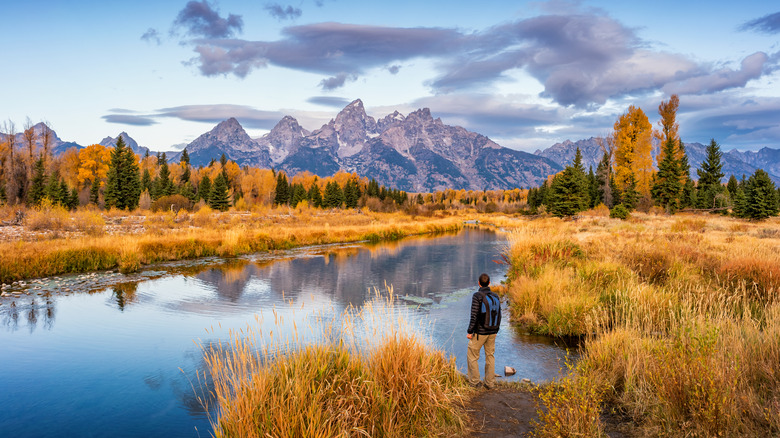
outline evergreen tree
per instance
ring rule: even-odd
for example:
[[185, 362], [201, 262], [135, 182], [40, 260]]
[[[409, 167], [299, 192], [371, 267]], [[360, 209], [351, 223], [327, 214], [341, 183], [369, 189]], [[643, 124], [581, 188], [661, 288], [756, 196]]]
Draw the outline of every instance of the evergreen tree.
[[71, 210], [76, 209], [79, 205], [79, 196], [78, 191], [75, 187], [71, 189], [71, 192], [69, 197], [68, 206]]
[[590, 202], [589, 203], [589, 208], [593, 208], [600, 203], [603, 202], [600, 195], [599, 186], [599, 182], [591, 167], [589, 168], [589, 172], [587, 176], [588, 188]]
[[611, 208], [613, 204], [611, 169], [609, 154], [605, 152], [597, 167], [596, 173], [596, 177], [598, 184], [598, 193], [599, 201], [604, 203], [606, 206]]
[[29, 205], [38, 206], [45, 195], [46, 181], [44, 159], [42, 155], [35, 161], [32, 182], [28, 196], [28, 201]]
[[296, 183], [291, 186], [290, 206], [296, 207], [299, 203], [307, 199], [307, 192], [302, 183]]
[[685, 208], [694, 207], [696, 204], [696, 191], [695, 184], [693, 180], [688, 177], [684, 185], [680, 204], [680, 208]]
[[736, 196], [737, 191], [739, 184], [735, 176], [732, 174], [729, 179], [726, 187], [729, 194], [729, 196], [732, 201], [732, 204]]
[[91, 182], [90, 191], [90, 203], [97, 205], [99, 201], [99, 193], [100, 183], [96, 178]]
[[212, 186], [211, 181], [208, 175], [204, 175], [204, 176], [201, 180], [199, 185], [197, 194], [198, 198], [202, 199], [208, 204], [210, 199], [210, 195], [212, 190]]
[[668, 139], [664, 145], [662, 161], [658, 162], [659, 169], [654, 178], [654, 183], [651, 190], [652, 196], [656, 204], [666, 209], [673, 214], [679, 207], [683, 189], [681, 181], [681, 171], [677, 156], [677, 147], [673, 139]]
[[367, 187], [366, 194], [371, 197], [378, 197], [379, 195], [379, 185], [376, 180], [372, 178]]
[[67, 186], [65, 187], [66, 191], [62, 194], [62, 185], [60, 179], [59, 172], [55, 170], [49, 177], [46, 185], [44, 189], [44, 196], [48, 198], [52, 203], [64, 206], [66, 205], [67, 197], [69, 195], [69, 191], [67, 191]]
[[637, 190], [637, 184], [635, 179], [633, 175], [629, 175], [627, 180], [627, 184], [624, 191], [620, 195], [621, 203], [630, 211], [634, 210], [638, 204], [640, 194]]
[[64, 207], [69, 208], [70, 198], [71, 192], [68, 187], [64, 180], [59, 180], [59, 189], [58, 200], [60, 204]]
[[180, 184], [183, 189], [189, 182], [191, 176], [190, 165], [189, 167], [190, 161], [189, 156], [187, 152], [186, 147], [182, 152], [180, 159], [180, 165], [184, 168], [180, 180]]
[[322, 194], [317, 183], [316, 184], [316, 178], [312, 185], [309, 189], [307, 197], [311, 206], [318, 208], [322, 207], [323, 201]]
[[151, 194], [152, 188], [152, 181], [150, 173], [148, 169], [144, 169], [141, 181], [141, 191], [148, 190]]
[[[344, 192], [345, 208], [356, 208], [361, 195], [359, 187], [357, 181], [351, 179], [347, 181], [347, 182], [344, 188]], [[400, 193], [396, 196], [400, 197]]]
[[274, 205], [281, 205], [288, 204], [290, 200], [290, 187], [287, 178], [285, 174], [280, 171], [277, 175], [277, 179], [275, 192]]
[[724, 190], [720, 182], [724, 176], [722, 172], [723, 163], [721, 162], [722, 155], [720, 148], [716, 141], [712, 139], [710, 144], [706, 150], [706, 156], [700, 167], [697, 171], [699, 177], [697, 189], [697, 208], [713, 208], [716, 196]]
[[106, 208], [115, 207], [121, 209], [126, 209], [131, 210], [137, 207], [141, 191], [141, 182], [136, 158], [132, 150], [126, 146], [121, 135], [120, 135], [114, 148], [111, 153], [111, 159], [108, 172], [105, 195]]
[[323, 198], [323, 206], [327, 208], [340, 208], [344, 201], [344, 197], [343, 192], [338, 183], [332, 180], [326, 186], [325, 190], [325, 194]]
[[227, 185], [223, 175], [220, 173], [215, 180], [209, 196], [209, 205], [213, 210], [226, 211], [230, 207], [230, 202]]
[[[170, 175], [170, 171], [167, 160], [163, 159], [158, 176], [154, 182], [154, 190], [151, 194], [153, 200], [166, 196], [172, 195], [174, 191], [174, 187]], [[165, 154], [163, 152], [163, 158], [165, 158]]]
[[548, 205], [548, 194], [549, 188], [547, 180], [545, 179], [539, 189], [537, 193], [537, 202], [539, 206], [544, 205]]
[[197, 196], [194, 188], [190, 182], [188, 182], [182, 186], [179, 192], [181, 195], [185, 197], [193, 203], [197, 201]]
[[754, 173], [747, 181], [744, 192], [745, 201], [742, 213], [742, 217], [758, 220], [762, 220], [772, 216], [778, 215], [778, 202], [776, 189], [774, 184], [766, 172], [762, 169], [757, 169]]
[[548, 199], [549, 212], [557, 217], [571, 216], [588, 208], [588, 188], [580, 170], [574, 165], [566, 167], [562, 173], [554, 177], [549, 190]]

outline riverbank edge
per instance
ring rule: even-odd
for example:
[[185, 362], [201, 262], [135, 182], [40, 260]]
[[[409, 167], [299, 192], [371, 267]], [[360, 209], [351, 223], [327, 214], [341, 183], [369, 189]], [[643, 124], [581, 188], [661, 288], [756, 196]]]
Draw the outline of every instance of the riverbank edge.
[[409, 237], [459, 231], [466, 227], [498, 229], [499, 225], [494, 223], [496, 216], [476, 213], [426, 218], [393, 214], [372, 213], [368, 215], [353, 212], [301, 218], [279, 217], [278, 222], [259, 225], [246, 224], [232, 220], [229, 224], [211, 228], [174, 228], [166, 230], [153, 229], [142, 234], [125, 234], [8, 242], [0, 243], [0, 284], [9, 285], [20, 281], [66, 274], [79, 274], [117, 269], [121, 273], [133, 273], [158, 263], [174, 261], [191, 260], [212, 256], [229, 257], [279, 250], [285, 250], [314, 245], [393, 241]]

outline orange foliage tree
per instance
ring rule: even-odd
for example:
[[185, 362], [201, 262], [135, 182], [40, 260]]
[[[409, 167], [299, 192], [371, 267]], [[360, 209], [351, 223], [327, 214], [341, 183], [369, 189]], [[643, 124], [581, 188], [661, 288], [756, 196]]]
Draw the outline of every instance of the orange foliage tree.
[[88, 180], [92, 184], [101, 184], [106, 177], [109, 168], [110, 156], [110, 152], [105, 146], [98, 144], [93, 144], [79, 151], [78, 182], [80, 184], [85, 185]]
[[[673, 140], [677, 145], [679, 141], [679, 125], [676, 121], [676, 114], [679, 107], [679, 95], [673, 94], [668, 101], [662, 101], [658, 108], [658, 112], [661, 118], [658, 122], [659, 130], [654, 131], [654, 137], [660, 141], [661, 148], [656, 158], [659, 165], [663, 159], [664, 151], [663, 147], [668, 139]], [[677, 159], [681, 159], [682, 151], [678, 149], [678, 155]]]
[[631, 105], [626, 113], [620, 116], [614, 125], [614, 131], [613, 135], [615, 144], [615, 183], [622, 191], [626, 188], [632, 175], [636, 182], [636, 187], [641, 196], [650, 197], [650, 186], [653, 173], [652, 152], [652, 126], [646, 115], [641, 109]]

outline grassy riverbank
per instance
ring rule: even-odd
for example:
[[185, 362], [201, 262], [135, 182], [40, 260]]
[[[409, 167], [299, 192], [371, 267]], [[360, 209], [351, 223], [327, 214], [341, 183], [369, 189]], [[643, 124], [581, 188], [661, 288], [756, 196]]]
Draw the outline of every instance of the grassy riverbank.
[[537, 220], [517, 228], [510, 238], [510, 283], [507, 292], [514, 320], [534, 332], [557, 336], [584, 336], [586, 340], [582, 358], [568, 378], [541, 391], [544, 406], [537, 436], [593, 436], [603, 433], [598, 413], [609, 407], [636, 424], [638, 436], [774, 436], [780, 433], [780, 290], [780, 222], [753, 223], [712, 216], [678, 216], [674, 218], [637, 215], [629, 222], [587, 217], [579, 221]]
[[132, 273], [145, 265], [163, 261], [178, 260], [217, 255], [228, 256], [317, 244], [394, 240], [407, 236], [460, 230], [465, 220], [478, 219], [481, 215], [460, 213], [455, 214], [443, 213], [431, 217], [411, 216], [398, 213], [373, 213], [350, 210], [329, 211], [288, 208], [258, 212], [217, 212], [206, 209], [190, 214], [185, 213], [137, 214], [126, 216], [124, 212], [110, 212], [105, 215], [95, 211], [84, 211], [70, 214], [56, 209], [28, 212], [21, 237], [0, 242], [0, 284], [30, 278], [111, 269]]
[[[212, 381], [216, 407], [212, 421], [215, 437], [290, 437], [375, 436], [396, 437], [452, 435], [465, 429], [463, 399], [469, 391], [465, 381], [455, 369], [454, 359], [446, 359], [444, 353], [424, 344], [405, 324], [402, 316], [394, 317], [393, 301], [378, 297], [358, 311], [346, 311], [335, 325], [317, 321], [317, 327], [297, 328], [285, 339], [278, 334], [291, 332], [280, 327], [281, 321], [277, 318], [277, 334], [264, 333], [253, 327], [231, 334], [231, 342], [204, 347], [208, 372], [202, 378]], [[299, 331], [317, 333], [314, 342], [298, 338]]]

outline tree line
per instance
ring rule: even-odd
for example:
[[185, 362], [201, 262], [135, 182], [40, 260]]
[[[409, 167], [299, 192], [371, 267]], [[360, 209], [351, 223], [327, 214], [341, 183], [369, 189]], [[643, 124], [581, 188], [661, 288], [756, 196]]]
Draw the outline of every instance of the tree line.
[[[690, 166], [684, 144], [678, 134], [679, 126], [675, 119], [680, 100], [676, 94], [667, 101], [662, 101], [658, 109], [660, 117], [659, 129], [654, 131], [647, 117], [641, 109], [632, 105], [614, 124], [613, 133], [601, 141], [603, 155], [594, 174], [592, 167], [587, 174], [582, 164], [581, 150], [577, 149], [573, 162], [561, 172], [551, 177], [540, 186], [529, 190], [527, 203], [534, 212], [543, 206], [547, 212], [560, 217], [571, 216], [600, 204], [610, 208], [611, 216], [625, 218], [630, 211], [639, 208], [647, 210], [654, 205], [672, 214], [683, 209], [693, 209], [728, 212], [740, 218], [761, 219], [778, 215], [780, 208], [780, 191], [764, 170], [758, 169], [747, 178], [743, 175], [740, 181], [732, 174], [725, 186], [721, 182], [724, 177], [722, 155], [718, 144], [713, 138], [707, 147], [705, 158], [697, 170], [698, 181], [690, 179]], [[652, 150], [653, 136], [663, 145], [656, 158], [657, 170], [653, 167]]]
[[191, 167], [187, 149], [183, 150], [178, 163], [169, 163], [165, 153], [150, 156], [148, 150], [144, 156], [137, 156], [120, 135], [113, 148], [94, 143], [82, 149], [72, 148], [57, 157], [53, 156], [40, 138], [32, 126], [25, 129], [25, 149], [17, 144], [13, 125], [5, 124], [7, 133], [0, 144], [0, 204], [36, 206], [46, 202], [72, 209], [84, 205], [131, 210], [138, 208], [150, 209], [175, 207], [179, 208], [202, 204], [223, 212], [232, 206], [245, 208], [256, 204], [295, 207], [305, 204], [317, 208], [355, 208], [369, 203], [377, 209], [394, 210], [408, 201], [407, 192], [377, 184], [377, 180], [362, 178], [353, 173], [339, 172], [332, 176], [321, 178], [308, 172], [289, 177], [285, 172], [246, 166], [242, 168], [223, 154], [219, 161], [213, 160], [207, 166]]

